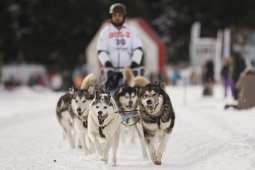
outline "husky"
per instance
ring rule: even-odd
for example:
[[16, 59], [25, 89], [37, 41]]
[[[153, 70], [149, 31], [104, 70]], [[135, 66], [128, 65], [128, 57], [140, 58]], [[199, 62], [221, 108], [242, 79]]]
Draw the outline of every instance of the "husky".
[[112, 154], [113, 152], [112, 161], [112, 165], [116, 167], [116, 155], [119, 143], [120, 127], [121, 122], [121, 118], [119, 114], [118, 113], [118, 109], [115, 101], [111, 95], [110, 96], [110, 92], [106, 93], [102, 93], [98, 91], [96, 91], [95, 97], [90, 105], [89, 113], [88, 118], [88, 135], [90, 139], [94, 145], [96, 151], [102, 161], [106, 164], [108, 163], [109, 151], [111, 147], [112, 149]]
[[87, 136], [87, 129], [88, 121], [87, 121], [89, 110], [89, 106], [92, 101], [93, 97], [86, 89], [83, 89], [79, 90], [74, 90], [71, 102], [71, 107], [75, 116], [74, 117], [73, 121], [74, 123], [75, 134], [76, 140], [76, 147], [79, 147], [79, 144], [81, 144], [82, 148], [84, 151], [85, 155], [92, 153], [93, 153], [93, 149], [92, 145]]
[[143, 129], [145, 140], [152, 162], [157, 165], [161, 165], [161, 161], [162, 155], [166, 147], [167, 142], [171, 132], [174, 126], [175, 120], [175, 114], [171, 103], [170, 98], [164, 89], [164, 84], [160, 82], [155, 83], [151, 83], [142, 88], [140, 95], [140, 99], [139, 103]]
[[87, 123], [88, 111], [89, 105], [93, 98], [94, 98], [93, 93], [93, 91], [95, 83], [95, 77], [92, 73], [85, 77], [82, 83], [81, 89], [74, 88], [70, 91], [62, 96], [60, 98], [57, 104], [57, 109], [56, 109], [58, 121], [63, 129], [64, 133], [64, 137], [68, 139], [71, 148], [77, 147], [77, 148], [81, 146], [85, 152], [85, 154], [89, 154], [88, 148], [85, 144], [87, 140], [86, 141], [87, 127]]
[[70, 147], [73, 148], [75, 147], [74, 140], [73, 124], [74, 114], [72, 110], [71, 109], [70, 105], [72, 97], [72, 95], [71, 93], [67, 93], [63, 95], [62, 95], [59, 99], [57, 103], [56, 111], [57, 115], [57, 118], [63, 130], [63, 135], [64, 139], [67, 138], [69, 143]]
[[[122, 85], [117, 88], [115, 92], [114, 98], [119, 109], [121, 117], [122, 117], [121, 134], [121, 138], [124, 143], [126, 143], [127, 139], [131, 140], [128, 142], [134, 143], [135, 141], [136, 135], [138, 135], [141, 144], [142, 154], [144, 158], [148, 158], [146, 149], [145, 145], [144, 136], [141, 123], [140, 120], [140, 114], [138, 104], [138, 88], [131, 87], [126, 85]], [[131, 138], [126, 138], [129, 137]]]
[[81, 86], [81, 89], [74, 89], [74, 90], [71, 101], [71, 108], [75, 116], [74, 117], [74, 126], [76, 137], [76, 147], [80, 147], [79, 146], [80, 143], [84, 151], [85, 155], [90, 154], [94, 152], [93, 146], [88, 137], [87, 129], [88, 125], [88, 121], [89, 107], [94, 97], [93, 92], [95, 85], [96, 78], [95, 77], [93, 73], [87, 75], [84, 79]]

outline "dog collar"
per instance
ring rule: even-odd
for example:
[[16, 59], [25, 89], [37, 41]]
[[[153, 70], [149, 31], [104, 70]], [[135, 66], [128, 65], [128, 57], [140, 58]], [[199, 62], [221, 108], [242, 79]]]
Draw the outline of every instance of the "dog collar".
[[86, 129], [88, 126], [88, 124], [87, 119], [83, 121], [83, 125]]
[[101, 120], [99, 117], [98, 119], [99, 125], [98, 129], [99, 127], [99, 134], [101, 138], [106, 138], [106, 137], [103, 132], [102, 130], [108, 125], [110, 124], [112, 120], [108, 123], [109, 124], [103, 125], [104, 121], [105, 120]]

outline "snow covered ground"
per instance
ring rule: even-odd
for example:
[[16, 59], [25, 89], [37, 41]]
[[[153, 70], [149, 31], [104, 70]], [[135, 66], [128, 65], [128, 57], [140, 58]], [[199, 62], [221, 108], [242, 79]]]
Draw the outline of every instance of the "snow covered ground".
[[117, 154], [117, 162], [118, 166], [114, 167], [104, 165], [95, 155], [84, 156], [82, 151], [78, 149], [70, 149], [66, 141], [63, 140], [61, 130], [56, 118], [55, 110], [57, 99], [63, 94], [39, 89], [33, 90], [23, 87], [11, 92], [5, 91], [0, 91], [0, 169], [5, 170], [11, 169], [16, 170], [28, 170], [32, 169], [41, 170], [88, 170], [93, 169], [98, 170], [105, 169], [128, 170], [166, 170], [170, 169], [175, 170], [255, 170], [255, 108], [249, 110], [239, 111], [231, 109], [226, 111], [222, 108], [226, 102], [233, 102], [231, 97], [224, 99], [222, 89], [219, 85], [215, 87], [214, 96], [205, 98], [201, 96], [202, 90], [202, 86], [188, 86], [186, 90], [183, 86], [175, 87], [167, 87], [176, 115], [176, 123], [172, 134], [169, 140], [166, 151], [163, 155], [162, 166], [153, 165], [150, 160], [143, 159], [139, 144], [121, 144]]

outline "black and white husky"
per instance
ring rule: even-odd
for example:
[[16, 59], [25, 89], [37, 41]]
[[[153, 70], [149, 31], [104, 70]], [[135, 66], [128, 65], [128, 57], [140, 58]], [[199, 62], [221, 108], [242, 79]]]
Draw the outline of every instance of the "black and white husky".
[[119, 139], [121, 119], [120, 115], [117, 113], [118, 109], [115, 101], [112, 96], [108, 93], [102, 93], [98, 91], [96, 91], [96, 95], [91, 104], [88, 119], [88, 134], [90, 139], [94, 145], [95, 149], [97, 153], [100, 157], [100, 159], [106, 163], [108, 163], [109, 151], [112, 147], [112, 154], [113, 152], [112, 161], [112, 165], [115, 166], [116, 164], [116, 154], [119, 143]]
[[127, 85], [121, 85], [116, 89], [115, 93], [114, 98], [119, 109], [120, 114], [122, 118], [121, 133], [121, 138], [124, 143], [128, 142], [133, 143], [135, 142], [137, 135], [138, 135], [141, 145], [142, 153], [144, 158], [148, 158], [147, 154], [142, 127], [140, 119], [140, 115], [138, 103], [138, 95], [139, 89], [137, 88], [131, 87]]
[[72, 95], [71, 93], [67, 93], [63, 95], [62, 95], [58, 101], [57, 104], [56, 111], [58, 120], [63, 130], [63, 134], [64, 140], [66, 137], [68, 141], [71, 148], [73, 148], [75, 147], [74, 138], [74, 133], [73, 124], [74, 114], [72, 110], [71, 109], [71, 103]]
[[142, 88], [140, 95], [140, 111], [145, 139], [151, 159], [155, 165], [160, 165], [162, 156], [162, 155], [166, 147], [167, 142], [170, 134], [174, 126], [175, 118], [175, 114], [171, 103], [170, 98], [164, 89], [164, 85], [161, 83], [151, 83]]
[[81, 86], [81, 89], [75, 90], [74, 90], [71, 101], [71, 106], [72, 110], [74, 113], [74, 128], [76, 136], [76, 147], [80, 147], [79, 146], [80, 143], [84, 151], [85, 155], [90, 154], [94, 152], [93, 146], [88, 137], [87, 126], [88, 128], [88, 122], [89, 106], [91, 103], [94, 97], [93, 92], [95, 87], [95, 83], [96, 79], [93, 73], [92, 73], [88, 75], [84, 78], [84, 79]]
[[88, 140], [86, 140], [87, 133], [87, 119], [89, 111], [89, 106], [91, 102], [94, 97], [93, 95], [93, 91], [95, 83], [95, 78], [93, 74], [88, 74], [90, 75], [86, 76], [82, 83], [81, 89], [77, 89], [75, 88], [71, 91], [61, 96], [57, 104], [57, 117], [61, 126], [62, 127], [64, 132], [64, 136], [68, 139], [71, 148], [74, 148], [75, 144], [75, 138], [76, 140], [76, 146], [78, 147], [79, 144], [81, 144], [83, 149], [85, 152], [85, 154], [88, 154], [89, 152], [86, 142], [88, 143]]
[[76, 147], [79, 147], [79, 144], [81, 144], [82, 148], [84, 151], [85, 155], [89, 154], [93, 152], [93, 148], [91, 143], [88, 138], [87, 133], [88, 135], [87, 130], [88, 120], [89, 106], [92, 101], [93, 97], [86, 89], [83, 89], [79, 90], [74, 90], [73, 95], [71, 102], [71, 106], [74, 113], [75, 114], [74, 119], [74, 127], [76, 139]]

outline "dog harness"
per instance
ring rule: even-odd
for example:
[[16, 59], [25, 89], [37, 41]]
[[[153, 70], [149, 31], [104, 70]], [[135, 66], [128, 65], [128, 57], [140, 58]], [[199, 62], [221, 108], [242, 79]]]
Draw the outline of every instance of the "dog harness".
[[85, 129], [86, 128], [88, 127], [88, 123], [87, 120], [88, 116], [81, 116], [83, 117], [78, 117], [78, 120], [79, 118], [82, 122]]
[[162, 114], [163, 116], [165, 111], [164, 110], [166, 106], [164, 105], [166, 104], [163, 104], [159, 112], [160, 113], [162, 113], [156, 116], [152, 116], [152, 115], [146, 113], [145, 109], [142, 110], [141, 113], [144, 112], [147, 117], [146, 119], [150, 119], [148, 121], [152, 123], [156, 123], [157, 124], [159, 129], [160, 129], [161, 120], [162, 118]]
[[[106, 125], [104, 126], [99, 126], [99, 134], [101, 138], [105, 138], [107, 137], [103, 134], [102, 130], [106, 127]], [[99, 124], [102, 125], [104, 121], [105, 120], [102, 120], [98, 118]]]
[[[139, 110], [133, 110], [129, 111], [120, 111], [116, 112], [119, 113], [121, 115], [122, 121], [121, 123], [126, 126], [131, 126], [135, 125], [139, 122], [140, 118], [140, 113], [137, 111], [141, 111]], [[129, 120], [129, 118], [136, 118], [137, 116], [137, 121], [134, 121], [136, 122], [130, 125], [131, 124], [127, 124]], [[135, 112], [138, 112], [136, 114], [132, 114]], [[128, 114], [123, 113], [125, 112], [128, 112]], [[124, 123], [125, 122], [127, 123]]]

